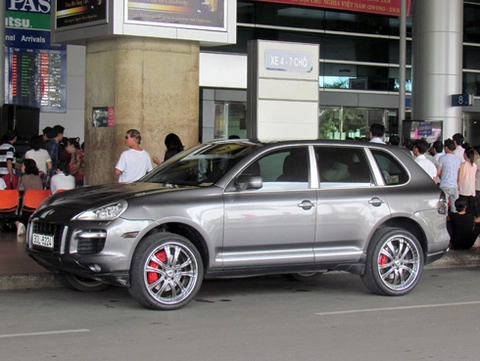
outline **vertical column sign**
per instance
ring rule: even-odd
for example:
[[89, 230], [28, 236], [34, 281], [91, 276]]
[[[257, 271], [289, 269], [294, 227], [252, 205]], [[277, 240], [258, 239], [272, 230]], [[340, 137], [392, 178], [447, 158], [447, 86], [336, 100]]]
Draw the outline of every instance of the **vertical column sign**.
[[247, 131], [249, 137], [261, 140], [312, 139], [318, 138], [318, 103], [319, 99], [318, 78], [319, 68], [318, 64], [319, 54], [319, 46], [314, 44], [306, 44], [264, 41], [250, 41], [248, 48], [248, 82], [247, 93], [249, 125]]

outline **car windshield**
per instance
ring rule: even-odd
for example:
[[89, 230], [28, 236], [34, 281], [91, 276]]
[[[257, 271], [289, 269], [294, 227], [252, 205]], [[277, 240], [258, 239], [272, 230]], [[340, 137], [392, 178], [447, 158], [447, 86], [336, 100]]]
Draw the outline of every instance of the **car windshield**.
[[217, 182], [225, 173], [246, 156], [251, 153], [259, 145], [241, 140], [236, 142], [207, 143], [191, 149], [173, 158], [164, 164], [158, 167], [140, 180], [142, 182], [156, 183], [176, 185], [203, 186], [209, 186]]

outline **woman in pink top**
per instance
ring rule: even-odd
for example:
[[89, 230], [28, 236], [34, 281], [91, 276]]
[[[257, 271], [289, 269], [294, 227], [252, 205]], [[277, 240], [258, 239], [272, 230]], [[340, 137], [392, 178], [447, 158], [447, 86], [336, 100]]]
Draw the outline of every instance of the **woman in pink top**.
[[461, 163], [459, 170], [458, 176], [458, 180], [459, 198], [465, 198], [467, 202], [467, 212], [474, 212], [475, 207], [476, 183], [476, 177], [477, 165], [474, 161], [475, 155], [473, 148], [468, 148], [464, 150], [464, 155], [465, 162]]

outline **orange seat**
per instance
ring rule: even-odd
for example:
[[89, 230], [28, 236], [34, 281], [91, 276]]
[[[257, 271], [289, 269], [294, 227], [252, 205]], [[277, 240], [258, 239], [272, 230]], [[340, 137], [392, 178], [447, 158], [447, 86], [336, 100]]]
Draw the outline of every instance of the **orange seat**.
[[19, 202], [19, 192], [16, 188], [11, 190], [1, 190], [0, 193], [0, 212], [4, 213], [8, 213], [15, 212], [17, 209]]
[[28, 212], [32, 212], [47, 198], [51, 195], [50, 190], [38, 190], [30, 189], [25, 191], [23, 199], [23, 205], [22, 210]]

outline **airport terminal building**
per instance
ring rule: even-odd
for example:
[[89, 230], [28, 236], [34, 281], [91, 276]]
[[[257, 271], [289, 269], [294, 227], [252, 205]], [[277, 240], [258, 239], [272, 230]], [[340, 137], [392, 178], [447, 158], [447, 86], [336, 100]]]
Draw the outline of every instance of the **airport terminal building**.
[[[238, 0], [234, 2], [216, 0], [201, 2], [217, 9], [236, 4], [235, 42], [227, 45], [217, 45], [200, 41], [198, 76], [198, 141], [206, 141], [216, 138], [225, 138], [233, 134], [243, 137], [247, 135], [247, 49], [250, 41], [261, 40], [319, 45], [319, 75], [318, 84], [319, 100], [317, 137], [341, 139], [366, 136], [370, 124], [377, 122], [384, 123], [389, 134], [397, 134], [406, 123], [412, 137], [422, 136], [423, 122], [429, 123], [430, 128], [441, 128], [443, 138], [450, 138], [452, 130], [462, 131], [469, 143], [480, 144], [480, 104], [475, 104], [474, 98], [480, 96], [480, 37], [480, 0], [359, 0], [354, 2], [329, 1], [269, 0]], [[69, 136], [87, 137], [83, 129], [91, 114], [85, 114], [85, 50], [83, 46], [67, 44], [65, 48], [64, 68], [66, 74], [64, 83], [65, 109], [59, 112], [40, 112], [39, 128], [49, 125], [63, 124]], [[408, 14], [406, 19], [405, 114], [399, 114], [401, 20], [397, 9], [403, 1], [407, 4]], [[452, 95], [469, 95], [469, 102], [452, 105]], [[441, 27], [443, 44], [439, 46], [438, 37], [428, 26]], [[6, 18], [18, 11], [8, 3], [21, 4], [7, 0]], [[11, 87], [5, 86], [5, 104], [9, 103]], [[40, 6], [46, 1], [29, 1]], [[435, 95], [442, 92], [441, 102]], [[21, 25], [11, 21], [12, 26]], [[417, 35], [419, 29], [423, 35]]]
[[[376, 122], [384, 123], [389, 133], [397, 133], [399, 120], [399, 58], [400, 20], [398, 16], [388, 16], [382, 13], [353, 11], [298, 5], [299, 1], [237, 1], [237, 42], [233, 45], [214, 47], [201, 47], [200, 94], [202, 103], [203, 137], [208, 138], [234, 134], [245, 135], [244, 122], [246, 102], [246, 55], [248, 41], [259, 39], [319, 44], [320, 50], [319, 103], [319, 137], [342, 139], [366, 135], [369, 124]], [[457, 61], [461, 61], [461, 92], [479, 97], [480, 45], [480, 28], [477, 23], [480, 18], [480, 1], [459, 1], [463, 3], [462, 14], [463, 37], [461, 54], [453, 54]], [[406, 23], [406, 89], [405, 120], [412, 120], [412, 83], [413, 73], [412, 34], [415, 0], [411, 4]], [[480, 144], [480, 129], [476, 124], [480, 120], [479, 105], [461, 107], [461, 127], [467, 139], [473, 144]], [[451, 62], [452, 54], [436, 54], [433, 58], [438, 62]], [[447, 1], [437, 1], [438, 5], [430, 16], [447, 16], [440, 6]], [[445, 51], [451, 51], [451, 47], [445, 47]], [[448, 17], [453, 16], [448, 9]], [[443, 134], [447, 138], [453, 134]]]

